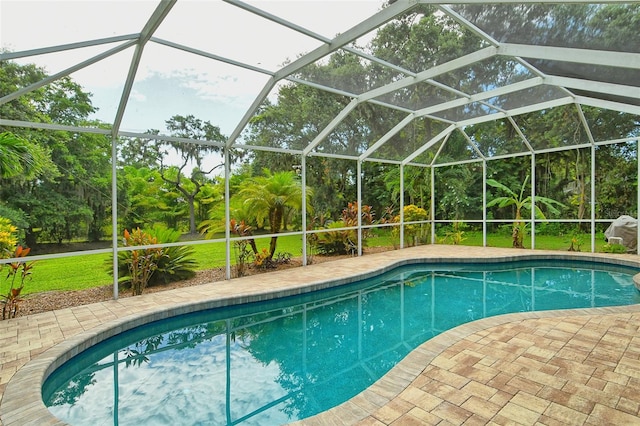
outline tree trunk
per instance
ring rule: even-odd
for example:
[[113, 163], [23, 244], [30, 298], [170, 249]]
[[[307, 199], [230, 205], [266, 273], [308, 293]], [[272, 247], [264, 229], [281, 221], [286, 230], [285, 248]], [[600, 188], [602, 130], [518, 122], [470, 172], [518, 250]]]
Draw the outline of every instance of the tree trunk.
[[189, 197], [188, 200], [189, 207], [190, 223], [189, 232], [191, 235], [195, 235], [197, 233], [195, 217], [195, 197]]
[[[258, 254], [258, 251], [256, 243], [254, 239], [252, 238], [248, 240], [248, 242], [251, 247], [255, 256], [256, 255]], [[250, 231], [248, 235], [252, 235], [252, 233]]]
[[[270, 215], [271, 221], [270, 225], [271, 229], [271, 233], [275, 234], [279, 233], [283, 219], [284, 206], [281, 206], [274, 208]], [[270, 244], [269, 259], [270, 261], [275, 253], [277, 242], [277, 235], [271, 238]]]
[[273, 236], [272, 238], [271, 236], [270, 246], [270, 250], [269, 259], [271, 260], [273, 257], [275, 253], [277, 242], [277, 236]]

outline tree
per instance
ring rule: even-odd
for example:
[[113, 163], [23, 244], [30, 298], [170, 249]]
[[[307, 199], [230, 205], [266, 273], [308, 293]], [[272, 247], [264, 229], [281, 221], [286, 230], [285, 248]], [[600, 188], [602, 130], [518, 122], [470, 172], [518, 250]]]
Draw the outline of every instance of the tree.
[[[470, 32], [462, 30], [456, 22], [442, 14], [433, 15], [431, 6], [419, 6], [380, 29], [368, 48], [378, 57], [412, 71], [418, 71], [447, 61], [481, 47], [482, 41]], [[351, 101], [349, 97], [329, 93], [305, 85], [287, 84], [280, 88], [276, 103], [265, 102], [249, 125], [249, 144], [301, 150], [308, 146], [320, 133]], [[406, 112], [367, 102], [359, 105], [321, 141], [314, 151], [331, 154], [356, 156], [364, 152], [406, 116]], [[325, 62], [307, 66], [294, 76], [300, 79], [319, 83], [357, 94], [389, 83], [406, 76], [397, 70], [364, 61], [352, 54], [342, 51], [333, 55]], [[357, 162], [334, 158], [307, 157], [306, 183], [314, 188], [313, 206], [316, 212], [338, 220], [345, 201], [356, 199]], [[378, 149], [372, 158], [401, 160], [443, 129], [426, 120], [415, 120]], [[367, 189], [367, 203], [373, 204], [380, 211], [399, 198], [399, 194], [389, 197], [383, 186], [385, 181], [399, 181], [393, 177], [382, 179], [379, 172], [399, 175], [396, 169], [366, 165], [364, 167], [363, 187]], [[418, 108], [426, 106], [425, 100], [442, 98], [442, 90], [431, 84], [418, 84], [386, 95], [377, 99], [399, 107]], [[486, 73], [509, 68], [505, 62], [495, 61], [497, 65], [484, 63], [473, 69], [458, 70], [439, 77], [462, 91], [476, 83]], [[282, 159], [281, 153], [255, 152], [255, 164], [258, 169], [266, 167], [272, 170], [285, 170], [292, 165]], [[410, 195], [422, 198], [428, 193], [429, 179], [411, 181]]]
[[[163, 143], [159, 140], [151, 140], [139, 138], [122, 137], [119, 141], [119, 164], [122, 166], [128, 166], [152, 168], [158, 168], [161, 164], [163, 155], [168, 154], [163, 151]], [[158, 130], [152, 130], [151, 133], [158, 134]]]
[[481, 186], [482, 177], [479, 163], [468, 163], [437, 168], [435, 183], [435, 193], [437, 202], [436, 207], [436, 217], [440, 219], [459, 220], [481, 217], [482, 206], [481, 195], [482, 193]]
[[[247, 210], [253, 214], [260, 228], [267, 221], [272, 234], [278, 234], [283, 227], [286, 209], [290, 208], [299, 211], [302, 207], [302, 186], [300, 181], [293, 172], [282, 172], [272, 173], [268, 169], [264, 169], [264, 176], [258, 176], [247, 180], [237, 196], [244, 200]], [[271, 260], [276, 251], [277, 235], [271, 237], [268, 259]], [[310, 198], [311, 190], [307, 188], [307, 202]]]
[[[429, 196], [430, 192], [430, 177], [431, 169], [424, 167], [416, 167], [406, 166], [404, 169], [404, 197], [405, 205], [413, 204], [422, 207], [429, 206], [430, 200]], [[395, 167], [389, 169], [384, 175], [384, 188], [391, 198], [392, 202], [394, 206], [399, 206], [400, 194], [400, 167]], [[377, 210], [382, 212], [382, 209]]]
[[154, 223], [164, 221], [164, 213], [168, 208], [166, 200], [163, 196], [162, 188], [163, 184], [159, 171], [147, 168], [126, 165], [120, 172], [118, 182], [120, 199], [119, 221], [121, 227], [125, 229], [146, 228], [151, 228]]
[[638, 156], [637, 145], [634, 141], [621, 144], [604, 145], [596, 147], [596, 156], [598, 163], [598, 174], [594, 177], [596, 188], [596, 197], [597, 203], [595, 207], [596, 219], [614, 219], [622, 215], [629, 215], [637, 217], [637, 166]]
[[[224, 163], [220, 163], [207, 170], [202, 170], [204, 157], [207, 153], [220, 152], [221, 148], [212, 145], [189, 143], [169, 142], [167, 143], [180, 157], [181, 163], [178, 167], [178, 173], [172, 176], [165, 167], [161, 167], [161, 176], [164, 181], [171, 184], [181, 193], [188, 205], [189, 211], [189, 234], [197, 234], [196, 219], [196, 198], [207, 181], [207, 176]], [[220, 131], [219, 127], [213, 125], [209, 122], [197, 119], [192, 115], [185, 116], [175, 115], [166, 121], [167, 128], [172, 136], [215, 142], [223, 142], [227, 139]], [[186, 167], [195, 162], [189, 179], [185, 178], [183, 173]]]
[[[497, 197], [487, 203], [487, 208], [497, 205], [501, 208], [511, 206], [515, 206], [515, 216], [512, 231], [513, 243], [513, 247], [518, 248], [524, 248], [523, 241], [525, 232], [525, 224], [522, 220], [522, 212], [534, 208], [536, 218], [541, 219], [547, 219], [538, 205], [533, 203], [530, 195], [524, 196], [529, 177], [527, 175], [518, 194], [506, 186], [493, 179], [487, 179], [487, 184], [502, 191], [509, 195]], [[556, 206], [564, 206], [563, 204], [555, 200], [545, 197], [535, 196], [535, 203], [539, 202], [543, 204], [548, 208], [550, 212], [557, 214], [559, 211]]]
[[[107, 136], [87, 133], [53, 132], [43, 132], [38, 136], [42, 142], [46, 144], [51, 154], [51, 158], [59, 171], [59, 176], [49, 176], [45, 179], [26, 181], [22, 186], [22, 194], [15, 198], [15, 204], [30, 215], [32, 222], [30, 228], [31, 237], [35, 237], [35, 229], [39, 229], [39, 236], [46, 239], [60, 242], [74, 238], [89, 238], [97, 242], [104, 234], [104, 230], [109, 221], [111, 202], [111, 168], [108, 153], [110, 149], [110, 140]], [[95, 125], [102, 125], [98, 123], [91, 123]]]
[[[18, 144], [22, 159], [34, 158], [33, 164], [29, 162], [23, 164], [19, 175], [12, 174], [13, 178], [4, 178], [0, 187], [0, 199], [15, 218], [22, 215], [25, 219], [25, 241], [30, 247], [36, 243], [38, 235], [57, 241], [64, 239], [89, 236], [93, 240], [101, 238], [110, 210], [110, 139], [96, 134], [16, 128], [11, 131], [21, 140]], [[96, 121], [88, 122], [88, 117], [95, 110], [91, 103], [91, 95], [85, 91], [69, 77], [64, 77], [15, 99], [0, 105], [0, 116], [7, 119], [84, 126], [100, 127], [106, 125]], [[32, 64], [20, 65], [10, 61], [1, 61], [0, 66], [0, 97], [46, 78], [46, 71]], [[3, 160], [11, 157], [2, 155]]]
[[[247, 135], [248, 144], [300, 150], [312, 142], [317, 135], [349, 102], [348, 98], [325, 92], [315, 88], [302, 85], [287, 85], [279, 90], [277, 103], [266, 102], [250, 122]], [[312, 200], [315, 211], [323, 214], [328, 212], [337, 219], [346, 199], [354, 199], [356, 194], [353, 179], [356, 173], [356, 162], [332, 158], [308, 157], [306, 164], [306, 184], [317, 189]], [[342, 126], [332, 133], [319, 149], [325, 152], [335, 153], [354, 152], [361, 151], [365, 138]], [[291, 171], [293, 166], [300, 165], [300, 157], [265, 151], [255, 151], [253, 155], [253, 170], [269, 169], [274, 172], [283, 171]]]

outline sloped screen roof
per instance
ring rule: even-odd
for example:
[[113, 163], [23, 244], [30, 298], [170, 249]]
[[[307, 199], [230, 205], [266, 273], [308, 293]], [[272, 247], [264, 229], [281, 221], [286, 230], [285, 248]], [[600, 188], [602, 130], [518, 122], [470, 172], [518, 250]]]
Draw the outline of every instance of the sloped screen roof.
[[[302, 85], [336, 96], [336, 115], [302, 135], [292, 135], [292, 143], [283, 149], [306, 155], [336, 155], [355, 159], [410, 164], [433, 164], [574, 147], [610, 140], [632, 140], [639, 134], [601, 135], [585, 117], [572, 140], [528, 140], [527, 113], [560, 107], [583, 118], [583, 107], [604, 108], [636, 116], [640, 115], [640, 3], [603, 2], [589, 3], [578, 1], [558, 4], [544, 1], [504, 3], [407, 1], [378, 2], [322, 1], [159, 1], [120, 2], [108, 1], [73, 2], [53, 1], [39, 3], [5, 0], [0, 1], [2, 51], [0, 59], [43, 66], [52, 77], [0, 97], [1, 105], [68, 74], [93, 94], [97, 119], [110, 124], [113, 137], [124, 134], [144, 135], [148, 129], [163, 129], [164, 120], [175, 113], [192, 113], [217, 124], [228, 137], [226, 147], [243, 147], [243, 130], [263, 104], [274, 101], [281, 85]], [[464, 35], [464, 43], [457, 47], [428, 44], [430, 34], [421, 34], [416, 24], [422, 19], [438, 21], [443, 31], [454, 36]], [[377, 126], [367, 145], [337, 147], [330, 140], [337, 128], [358, 131]], [[451, 135], [461, 133], [469, 145], [468, 158], [437, 158], [436, 153]], [[62, 123], [24, 123], [0, 118], [0, 125], [69, 129]], [[464, 129], [481, 125], [491, 129], [493, 137], [479, 140]], [[353, 114], [366, 107], [371, 121], [384, 114], [385, 123], [361, 122], [364, 114]], [[400, 38], [381, 37], [385, 32], [425, 41], [402, 43]], [[341, 67], [357, 67], [358, 72], [340, 73]], [[342, 66], [324, 66], [332, 61]]]

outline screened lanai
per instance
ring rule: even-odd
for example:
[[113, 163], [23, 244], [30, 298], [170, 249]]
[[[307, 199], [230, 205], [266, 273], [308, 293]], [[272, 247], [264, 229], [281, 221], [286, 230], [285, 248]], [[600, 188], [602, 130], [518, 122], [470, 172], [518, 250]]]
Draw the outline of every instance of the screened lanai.
[[[66, 131], [72, 144], [84, 135], [99, 135], [107, 141], [111, 167], [110, 204], [101, 207], [110, 218], [111, 247], [95, 251], [119, 252], [123, 225], [118, 218], [121, 165], [152, 146], [162, 146], [160, 163], [216, 174], [224, 180], [224, 192], [209, 197], [218, 200], [225, 233], [173, 245], [224, 241], [226, 274], [230, 279], [234, 242], [249, 239], [233, 231], [232, 175], [246, 163], [277, 164], [296, 172], [302, 188], [299, 220], [284, 233], [301, 237], [303, 263], [308, 262], [308, 240], [328, 231], [311, 218], [319, 215], [310, 202], [323, 191], [310, 185], [310, 171], [346, 163], [343, 179], [355, 201], [356, 221], [335, 229], [356, 229], [354, 252], [362, 256], [365, 234], [373, 228], [394, 233], [396, 249], [417, 242], [404, 235], [418, 225], [429, 225], [427, 243], [438, 243], [438, 230], [461, 223], [482, 233], [482, 245], [490, 245], [487, 232], [514, 221], [513, 212], [505, 213], [490, 201], [502, 194], [492, 182], [508, 181], [517, 171], [527, 179], [513, 191], [523, 199], [550, 196], [539, 192], [563, 166], [567, 171], [560, 190], [566, 197], [564, 215], [536, 216], [536, 208], [528, 208], [521, 219], [529, 228], [529, 248], [536, 248], [536, 229], [551, 224], [577, 224], [591, 235], [584, 248], [595, 252], [597, 233], [621, 215], [638, 216], [640, 119], [640, 4], [631, 2], [465, 1], [441, 3], [429, 1], [249, 1], [29, 2], [1, 0], [1, 64], [41, 67], [47, 74], [11, 80], [5, 71], [0, 96], [1, 130], [43, 138]], [[68, 78], [91, 94], [91, 111], [76, 111], [79, 121], [62, 112], [45, 116], [24, 113], [28, 105], [45, 106], [54, 102], [41, 93], [48, 87], [74, 101]], [[364, 222], [362, 210], [379, 196], [371, 187], [376, 177], [396, 173], [397, 179], [385, 179], [384, 191], [395, 194], [393, 220]], [[624, 206], [600, 187], [612, 148], [630, 167], [617, 185]], [[218, 132], [192, 132], [167, 119], [177, 114], [196, 117], [217, 126]], [[429, 216], [419, 219], [404, 217], [408, 204], [423, 208]], [[287, 118], [277, 115], [281, 111], [314, 110], [318, 113]], [[427, 188], [418, 196], [408, 195], [418, 180]], [[190, 156], [189, 145], [203, 150], [203, 157]], [[260, 238], [273, 238], [268, 229]], [[64, 255], [87, 254], [71, 251]]]

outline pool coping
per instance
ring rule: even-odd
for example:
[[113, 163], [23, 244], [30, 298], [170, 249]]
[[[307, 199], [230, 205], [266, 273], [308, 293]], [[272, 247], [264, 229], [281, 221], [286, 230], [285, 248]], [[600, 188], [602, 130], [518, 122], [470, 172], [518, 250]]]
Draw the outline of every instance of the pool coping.
[[[78, 314], [83, 308], [65, 310], [73, 313], [85, 327], [71, 331], [58, 342], [49, 345], [45, 342], [19, 365], [6, 383], [0, 404], [0, 420], [5, 425], [32, 423], [61, 425], [66, 424], [53, 416], [41, 400], [41, 386], [51, 372], [82, 350], [118, 333], [149, 322], [191, 312], [300, 294], [346, 284], [381, 273], [401, 265], [420, 262], [439, 263], [456, 263], [474, 261], [494, 263], [522, 260], [544, 260], [549, 259], [595, 261], [640, 268], [640, 257], [632, 255], [611, 255], [607, 254], [437, 245], [416, 247], [362, 256], [298, 268], [187, 288], [94, 304], [84, 308], [104, 313], [106, 318], [85, 320]], [[358, 422], [370, 415], [370, 410], [389, 402], [403, 391], [437, 355], [456, 342], [473, 333], [513, 321], [553, 316], [592, 315], [632, 312], [640, 312], [640, 305], [612, 308], [599, 308], [510, 314], [478, 320], [447, 331], [422, 344], [374, 384], [354, 398], [332, 409], [305, 420], [305, 424], [335, 423], [338, 418], [341, 424]], [[29, 319], [47, 317], [46, 313], [0, 322], [0, 326], [13, 326], [16, 333], [28, 334], [30, 347], [37, 347], [42, 331], [38, 321], [30, 322]], [[53, 315], [58, 325], [63, 315]], [[390, 377], [394, 378], [390, 387]], [[6, 347], [3, 353], [3, 366]]]

